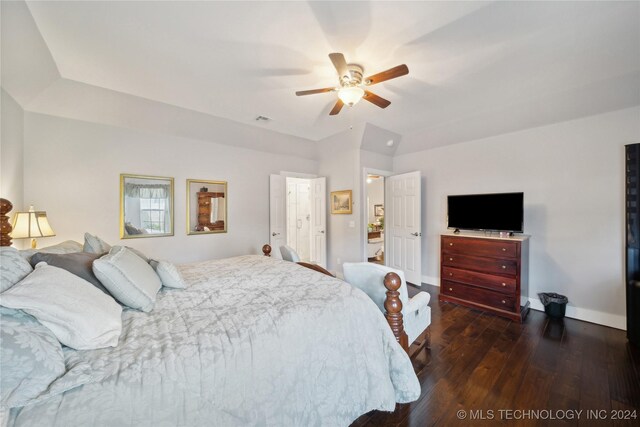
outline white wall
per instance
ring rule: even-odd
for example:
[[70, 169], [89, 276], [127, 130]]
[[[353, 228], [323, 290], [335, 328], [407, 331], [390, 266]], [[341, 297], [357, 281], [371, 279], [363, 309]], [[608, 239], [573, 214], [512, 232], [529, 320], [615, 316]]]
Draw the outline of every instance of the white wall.
[[530, 296], [534, 307], [541, 307], [535, 294], [542, 291], [554, 291], [567, 295], [570, 300], [567, 315], [620, 328], [625, 328], [624, 244], [624, 144], [640, 142], [640, 107], [619, 111], [504, 135], [397, 156], [394, 160], [394, 173], [420, 169], [424, 177], [423, 194], [423, 280], [432, 284], [439, 284], [439, 234], [446, 230], [446, 198], [448, 194], [523, 191], [525, 196], [524, 234], [530, 234]]
[[[10, 215], [17, 211], [24, 209], [23, 196], [23, 118], [24, 114], [22, 109], [11, 96], [2, 89], [0, 93], [1, 102], [0, 109], [0, 197], [10, 200], [14, 207]], [[18, 241], [13, 242], [18, 246]]]
[[[323, 140], [318, 145], [319, 169], [319, 175], [327, 177], [327, 234], [327, 265], [329, 270], [336, 270], [341, 273], [341, 263], [361, 261], [363, 256], [361, 221], [360, 158], [360, 151], [359, 147], [363, 129], [357, 128]], [[352, 214], [330, 214], [329, 195], [331, 191], [352, 190]]]
[[[318, 162], [297, 157], [268, 153], [201, 140], [177, 137], [31, 113], [25, 113], [24, 153], [28, 160], [25, 164], [24, 200], [46, 210], [51, 224], [58, 236], [41, 240], [39, 244], [44, 246], [68, 239], [82, 241], [84, 232], [88, 231], [98, 235], [111, 244], [124, 244], [140, 249], [149, 256], [184, 262], [259, 252], [259, 248], [268, 241], [269, 218], [268, 175], [283, 170], [293, 170], [305, 173], [317, 173]], [[119, 240], [119, 173], [175, 177], [175, 237]], [[228, 181], [228, 233], [186, 236], [186, 182], [188, 178]]]

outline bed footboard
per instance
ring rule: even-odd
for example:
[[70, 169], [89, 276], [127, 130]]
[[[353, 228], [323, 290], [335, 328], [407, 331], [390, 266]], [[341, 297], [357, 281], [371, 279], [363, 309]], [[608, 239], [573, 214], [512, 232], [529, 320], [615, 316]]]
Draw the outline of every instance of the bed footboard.
[[384, 285], [387, 290], [384, 305], [386, 311], [385, 316], [397, 341], [408, 354], [409, 348], [408, 337], [403, 326], [402, 304], [398, 290], [401, 285], [401, 280], [397, 273], [392, 272], [385, 274]]
[[[384, 285], [387, 290], [384, 304], [385, 310], [385, 317], [397, 341], [407, 353], [409, 352], [408, 338], [403, 326], [402, 303], [400, 300], [398, 290], [401, 285], [401, 278], [395, 273], [391, 272], [386, 275], [384, 279]], [[300, 262], [298, 264], [330, 276], [335, 277], [329, 272], [318, 265]], [[270, 257], [272, 249], [269, 244], [265, 244], [262, 248], [264, 256]]]

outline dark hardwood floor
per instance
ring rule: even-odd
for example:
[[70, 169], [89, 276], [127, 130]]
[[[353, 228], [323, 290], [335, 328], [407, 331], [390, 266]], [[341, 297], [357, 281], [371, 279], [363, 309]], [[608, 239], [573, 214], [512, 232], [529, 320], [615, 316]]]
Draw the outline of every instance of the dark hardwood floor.
[[[544, 313], [532, 310], [524, 323], [520, 324], [476, 310], [438, 301], [438, 287], [423, 284], [422, 288], [431, 294], [432, 321], [431, 326], [431, 349], [414, 356], [413, 364], [422, 386], [421, 397], [414, 403], [397, 405], [394, 413], [373, 411], [360, 417], [351, 426], [490, 426], [494, 425], [559, 426], [615, 426], [640, 425], [640, 349], [629, 345], [624, 331], [567, 318], [561, 321], [548, 319]], [[417, 293], [417, 288], [409, 286], [410, 295]]]

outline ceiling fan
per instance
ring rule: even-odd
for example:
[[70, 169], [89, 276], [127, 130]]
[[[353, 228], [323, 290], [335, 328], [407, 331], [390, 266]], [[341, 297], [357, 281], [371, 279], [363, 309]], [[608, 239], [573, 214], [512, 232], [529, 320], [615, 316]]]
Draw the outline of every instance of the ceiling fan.
[[339, 87], [335, 87], [302, 91], [295, 92], [297, 96], [301, 96], [329, 92], [338, 92], [338, 100], [329, 114], [332, 115], [337, 115], [345, 104], [349, 106], [353, 106], [362, 99], [366, 100], [381, 108], [385, 108], [391, 104], [391, 102], [365, 89], [366, 87], [405, 75], [409, 72], [408, 67], [404, 64], [400, 65], [379, 73], [370, 76], [363, 79], [363, 69], [360, 65], [354, 64], [347, 64], [343, 53], [330, 53], [329, 57], [337, 71], [339, 76]]

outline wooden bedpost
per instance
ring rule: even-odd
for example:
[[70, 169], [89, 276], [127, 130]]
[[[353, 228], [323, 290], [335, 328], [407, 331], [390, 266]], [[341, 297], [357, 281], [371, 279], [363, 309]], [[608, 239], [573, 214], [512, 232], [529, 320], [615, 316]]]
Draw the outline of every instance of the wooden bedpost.
[[398, 290], [401, 285], [401, 279], [396, 273], [390, 272], [385, 275], [384, 281], [384, 285], [387, 289], [384, 305], [386, 311], [385, 316], [389, 324], [396, 339], [404, 350], [408, 353], [409, 351], [408, 338], [403, 326], [402, 303], [400, 300]]
[[272, 249], [270, 245], [268, 244], [264, 244], [262, 248], [262, 253], [263, 251], [264, 256], [270, 257], [271, 251]]
[[12, 209], [13, 207], [12, 203], [8, 200], [0, 197], [0, 246], [11, 246], [12, 242], [12, 238], [9, 234], [12, 230], [12, 228], [7, 215]]

